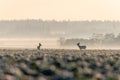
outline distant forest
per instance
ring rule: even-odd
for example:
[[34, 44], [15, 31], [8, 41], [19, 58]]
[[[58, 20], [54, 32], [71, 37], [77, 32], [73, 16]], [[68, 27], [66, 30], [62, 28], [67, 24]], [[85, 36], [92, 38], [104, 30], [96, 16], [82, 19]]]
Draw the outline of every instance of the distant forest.
[[0, 21], [0, 38], [22, 38], [20, 37], [25, 38], [42, 38], [40, 37], [45, 38], [43, 37], [52, 38], [58, 38], [62, 37], [67, 38], [88, 38], [93, 34], [101, 34], [114, 33], [116, 37], [120, 32], [120, 22], [118, 21], [57, 21], [53, 20], [49, 21], [37, 20], [3, 20], [5, 21]]
[[120, 47], [120, 33], [116, 36], [112, 33], [108, 33], [106, 34], [102, 35], [104, 34], [94, 34], [90, 37], [92, 38], [87, 39], [79, 38], [81, 39], [77, 38], [74, 38], [66, 39], [62, 37], [59, 39], [60, 45], [65, 46], [76, 46], [77, 43], [80, 42], [80, 44], [89, 46], [90, 47], [97, 47], [95, 48], [100, 47], [110, 47], [108, 48], [116, 47]]

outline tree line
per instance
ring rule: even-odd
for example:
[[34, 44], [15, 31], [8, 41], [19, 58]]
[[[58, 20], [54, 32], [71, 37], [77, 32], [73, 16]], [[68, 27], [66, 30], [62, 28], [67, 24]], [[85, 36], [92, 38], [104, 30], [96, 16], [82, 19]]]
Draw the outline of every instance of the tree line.
[[85, 20], [87, 21], [58, 21], [52, 20], [48, 21], [38, 20], [7, 20], [3, 21], [0, 21], [0, 37], [29, 37], [33, 38], [34, 37], [40, 38], [41, 37], [50, 37], [48, 38], [55, 37], [75, 37], [84, 36], [88, 37], [93, 33], [104, 33], [102, 34], [108, 33], [112, 33], [110, 32], [117, 34], [119, 33], [120, 27], [120, 22], [118, 21], [89, 21]]
[[96, 34], [94, 33], [89, 39], [79, 38], [72, 38], [66, 39], [63, 37], [62, 36], [59, 40], [61, 46], [76, 46], [76, 43], [81, 42], [79, 43], [84, 44], [90, 47], [95, 46], [93, 47], [98, 46], [104, 46], [115, 47], [116, 45], [116, 47], [120, 46], [120, 32], [116, 37], [114, 33], [100, 34]]

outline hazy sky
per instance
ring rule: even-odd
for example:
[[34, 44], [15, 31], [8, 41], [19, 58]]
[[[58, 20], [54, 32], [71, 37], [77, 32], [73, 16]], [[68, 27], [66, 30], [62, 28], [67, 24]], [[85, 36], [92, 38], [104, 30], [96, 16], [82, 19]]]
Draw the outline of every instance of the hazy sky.
[[50, 20], [54, 19], [59, 20], [69, 20], [67, 19], [74, 20], [120, 20], [120, 0], [0, 0], [0, 20], [5, 19], [37, 19]]

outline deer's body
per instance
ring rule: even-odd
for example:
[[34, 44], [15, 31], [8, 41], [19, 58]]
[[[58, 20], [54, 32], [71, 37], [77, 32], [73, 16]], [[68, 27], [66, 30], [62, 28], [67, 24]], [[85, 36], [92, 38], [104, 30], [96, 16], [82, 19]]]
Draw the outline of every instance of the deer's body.
[[86, 46], [81, 46], [80, 43], [77, 43], [77, 47], [78, 46], [80, 50], [85, 49], [86, 49]]
[[39, 51], [41, 46], [42, 46], [40, 42], [39, 45], [38, 44], [37, 48]]

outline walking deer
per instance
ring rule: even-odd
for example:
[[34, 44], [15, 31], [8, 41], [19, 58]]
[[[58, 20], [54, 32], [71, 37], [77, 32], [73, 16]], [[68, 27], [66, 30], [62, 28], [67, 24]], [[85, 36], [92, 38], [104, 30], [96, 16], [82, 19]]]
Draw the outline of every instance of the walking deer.
[[77, 45], [81, 51], [83, 48], [85, 51], [86, 47], [87, 46], [81, 46], [79, 42], [78, 41]]

